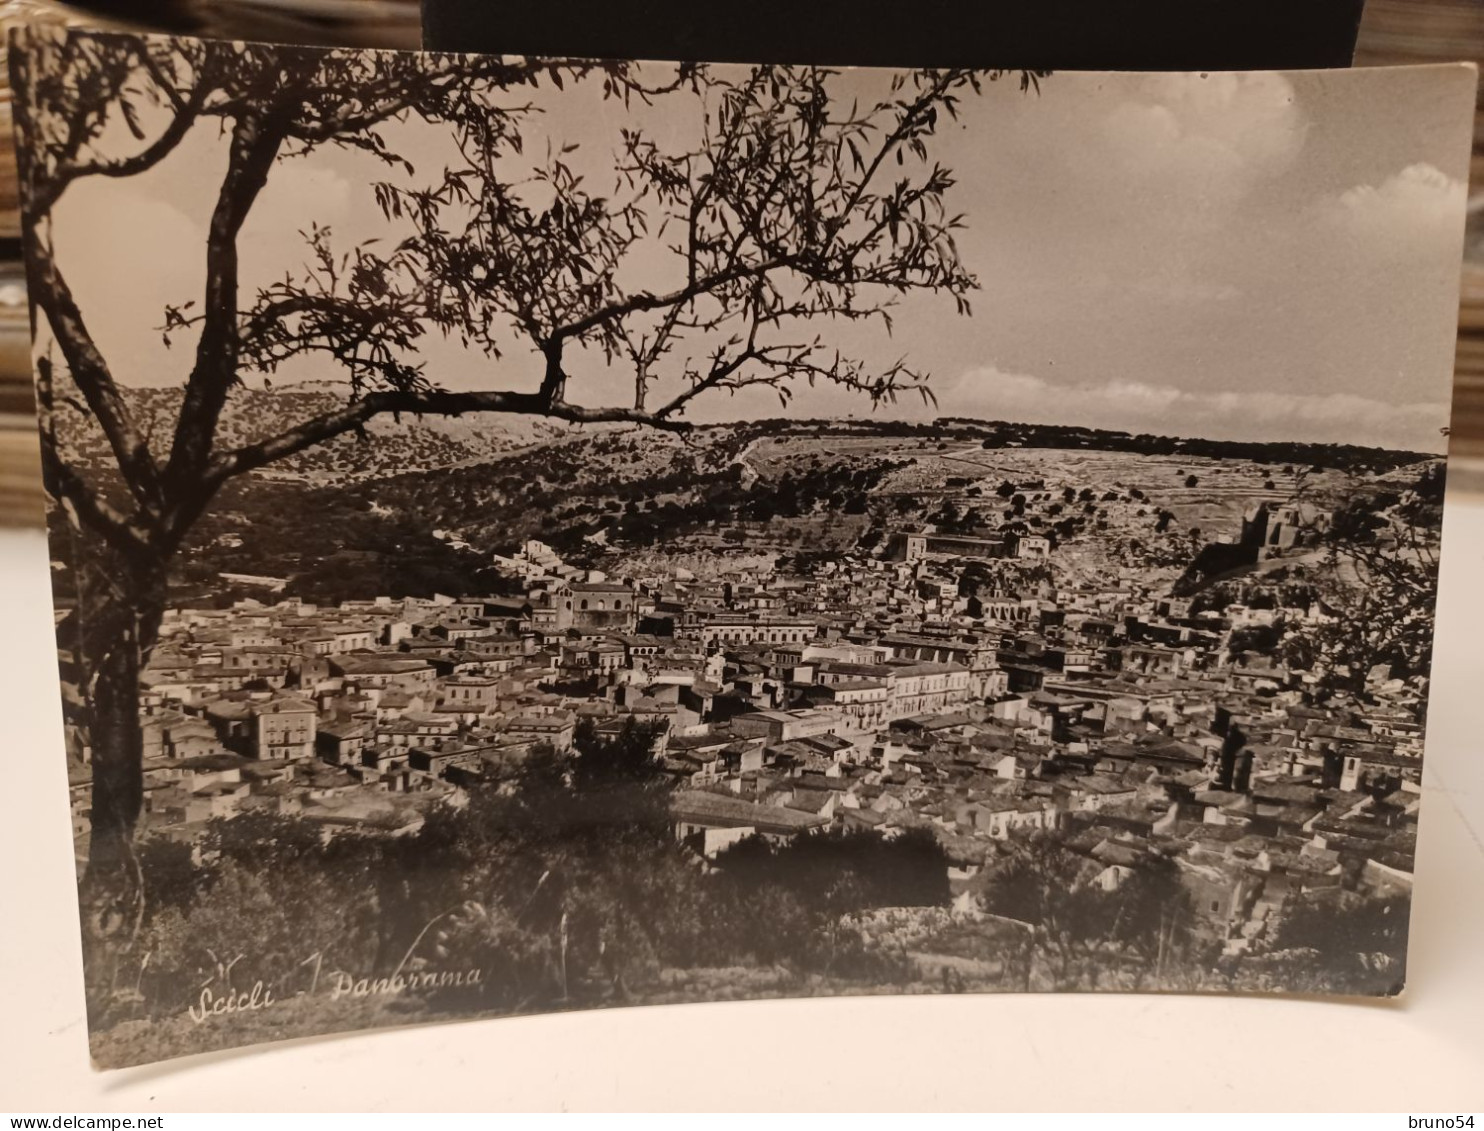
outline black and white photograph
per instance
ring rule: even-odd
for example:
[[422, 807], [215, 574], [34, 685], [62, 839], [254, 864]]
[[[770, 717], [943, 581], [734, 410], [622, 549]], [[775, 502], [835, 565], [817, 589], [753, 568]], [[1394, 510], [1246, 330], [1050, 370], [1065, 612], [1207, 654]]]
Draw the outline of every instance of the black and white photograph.
[[11, 36], [10, 58], [90, 1046], [99, 1069], [346, 1030], [619, 1006], [874, 994], [1132, 992], [1397, 996], [1405, 984], [1477, 72], [1464, 64], [1325, 71], [1161, 73], [715, 65], [305, 48], [34, 27]]

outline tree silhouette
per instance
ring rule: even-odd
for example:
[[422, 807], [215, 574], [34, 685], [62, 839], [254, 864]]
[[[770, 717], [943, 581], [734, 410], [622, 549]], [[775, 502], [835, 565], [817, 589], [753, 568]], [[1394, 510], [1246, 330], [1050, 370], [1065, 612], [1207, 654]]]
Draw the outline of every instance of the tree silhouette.
[[[656, 88], [627, 66], [538, 60], [281, 49], [35, 29], [11, 44], [29, 288], [35, 322], [55, 346], [36, 366], [45, 484], [70, 526], [79, 605], [77, 648], [94, 773], [91, 850], [83, 886], [85, 935], [96, 946], [130, 940], [137, 930], [144, 898], [131, 837], [143, 802], [137, 680], [157, 637], [173, 556], [223, 483], [390, 413], [515, 412], [574, 422], [623, 421], [679, 430], [691, 400], [716, 390], [765, 385], [786, 399], [793, 381], [831, 382], [881, 402], [909, 389], [928, 394], [923, 375], [899, 362], [877, 369], [832, 350], [810, 326], [822, 320], [889, 321], [892, 301], [911, 290], [947, 293], [964, 314], [976, 280], [959, 261], [952, 234], [963, 222], [945, 203], [954, 179], [927, 152], [936, 128], [998, 72], [939, 70], [895, 74], [890, 92], [870, 106], [842, 105], [829, 70], [759, 66], [739, 75], [679, 66]], [[134, 417], [109, 358], [91, 332], [52, 243], [52, 209], [79, 180], [135, 177], [155, 168], [196, 131], [218, 131], [228, 144], [207, 236], [202, 292], [163, 311], [165, 339], [193, 337], [179, 412], [163, 443]], [[460, 157], [423, 188], [378, 184], [376, 198], [398, 238], [387, 252], [370, 243], [339, 249], [323, 226], [306, 232], [311, 265], [249, 295], [239, 285], [239, 234], [276, 169], [326, 146], [358, 150], [415, 179], [418, 170], [390, 146], [384, 126], [416, 119], [448, 134]], [[504, 162], [526, 151], [533, 111], [522, 92], [598, 82], [608, 99], [672, 99], [699, 123], [699, 143], [670, 147], [634, 128], [616, 138], [622, 193], [594, 196], [557, 151], [537, 163], [529, 192], [511, 181]], [[240, 380], [308, 356], [338, 367], [351, 388], [344, 405], [232, 449], [222, 447], [218, 425]], [[417, 358], [419, 343], [432, 332], [459, 337], [495, 378], [507, 350], [534, 346], [546, 363], [539, 389], [443, 390]], [[680, 267], [671, 286], [656, 291], [625, 288], [619, 268], [649, 240], [670, 239]], [[566, 395], [577, 361], [631, 384], [626, 403], [577, 404]], [[69, 460], [66, 441], [84, 427], [102, 432], [112, 461], [101, 473]], [[652, 409], [646, 395], [664, 377], [680, 390]], [[1039, 76], [1020, 73], [1023, 91]]]
[[988, 911], [1031, 925], [1036, 945], [1056, 952], [1059, 962], [1059, 979], [1066, 980], [1078, 944], [1092, 934], [1099, 909], [1100, 893], [1082, 882], [1086, 861], [1044, 834], [1017, 844], [1008, 858], [990, 873], [983, 895]]
[[1157, 978], [1189, 945], [1194, 913], [1175, 864], [1161, 856], [1142, 859], [1109, 891], [1091, 881], [1099, 867], [1059, 843], [1053, 836], [1043, 834], [1015, 843], [1007, 859], [990, 871], [983, 895], [989, 911], [1029, 924], [1036, 945], [1056, 956], [1058, 984], [1068, 986], [1075, 962], [1082, 961], [1094, 979], [1110, 957], [1138, 958], [1141, 970], [1152, 966]]
[[[430, 121], [487, 122], [489, 132], [508, 135], [512, 115], [485, 108], [476, 96], [482, 86], [517, 87], [563, 74], [564, 65], [333, 52], [282, 52], [251, 46], [113, 36], [35, 28], [12, 43], [28, 287], [34, 325], [44, 324], [62, 364], [42, 356], [36, 372], [45, 487], [70, 524], [79, 608], [75, 637], [93, 761], [91, 840], [83, 893], [85, 939], [92, 945], [135, 935], [142, 912], [142, 888], [131, 836], [142, 804], [141, 739], [138, 724], [138, 676], [155, 641], [166, 597], [167, 566], [220, 484], [271, 452], [218, 452], [215, 433], [229, 394], [264, 342], [283, 339], [307, 314], [262, 301], [244, 312], [239, 293], [239, 233], [275, 166], [325, 145], [356, 147], [391, 163], [397, 160], [376, 131], [385, 121], [414, 115]], [[51, 227], [53, 206], [80, 180], [135, 177], [155, 168], [194, 130], [220, 130], [230, 142], [208, 229], [204, 286], [189, 318], [198, 340], [182, 382], [185, 394], [166, 449], [159, 450], [131, 411], [108, 359], [92, 335], [55, 251]], [[411, 311], [400, 295], [387, 302], [358, 305], [356, 312], [377, 378], [394, 395], [411, 394], [418, 374], [391, 359], [391, 345], [409, 340]], [[90, 475], [68, 459], [66, 441], [88, 427], [102, 433], [114, 462], [105, 475]], [[186, 316], [167, 310], [166, 325], [179, 325]]]
[[1315, 968], [1309, 973], [1329, 989], [1366, 994], [1394, 994], [1400, 989], [1404, 972], [1409, 925], [1410, 900], [1407, 896], [1341, 893], [1330, 897], [1301, 900], [1289, 910], [1279, 929], [1277, 943], [1280, 948], [1307, 951]]
[[1394, 678], [1412, 678], [1428, 672], [1434, 635], [1433, 615], [1438, 587], [1444, 472], [1441, 462], [1425, 464], [1409, 487], [1402, 492], [1377, 495], [1356, 490], [1322, 539], [1323, 559], [1312, 568], [1319, 602], [1329, 616], [1318, 623], [1306, 623], [1284, 643], [1284, 660], [1296, 668], [1314, 671], [1319, 678], [1319, 694], [1362, 692], [1373, 667], [1388, 665]]

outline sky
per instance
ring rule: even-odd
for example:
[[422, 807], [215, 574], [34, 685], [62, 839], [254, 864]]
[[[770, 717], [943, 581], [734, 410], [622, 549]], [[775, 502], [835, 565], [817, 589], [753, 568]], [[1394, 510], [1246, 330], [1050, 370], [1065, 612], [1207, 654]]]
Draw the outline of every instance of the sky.
[[[1445, 446], [1475, 89], [1475, 71], [1460, 66], [1290, 73], [1134, 74], [1055, 73], [1024, 94], [1013, 80], [988, 85], [930, 144], [932, 156], [957, 174], [948, 202], [968, 220], [958, 250], [980, 282], [971, 317], [958, 316], [948, 296], [913, 295], [894, 310], [894, 334], [825, 325], [824, 337], [876, 366], [902, 358], [929, 374], [938, 407], [907, 400], [877, 412], [922, 420], [941, 414], [1230, 439], [1307, 440], [1441, 451]], [[120, 382], [145, 385], [181, 383], [191, 364], [188, 335], [166, 349], [159, 333], [164, 305], [199, 296], [204, 275], [204, 234], [226, 153], [215, 124], [196, 128], [170, 158], [145, 175], [74, 183], [53, 213], [56, 250], [90, 326]], [[305, 261], [302, 232], [312, 221], [331, 226], [338, 247], [389, 233], [369, 186], [389, 173], [361, 153], [323, 149], [278, 164], [242, 235], [244, 293]], [[572, 160], [597, 183], [614, 178], [612, 155], [620, 127], [637, 125], [662, 139], [692, 132], [701, 107], [689, 94], [627, 111], [588, 85], [543, 92], [528, 137], [579, 146]], [[499, 362], [445, 341], [431, 341], [422, 352], [431, 380], [447, 388], [532, 388], [539, 361], [515, 338]], [[835, 388], [803, 388], [785, 411], [770, 391], [698, 397], [687, 418], [707, 422], [774, 416], [869, 416], [869, 401]], [[390, 127], [387, 141], [419, 168], [415, 181], [436, 177], [450, 154], [442, 128], [417, 123]], [[570, 398], [581, 403], [628, 403], [628, 384], [594, 357], [574, 357]], [[658, 244], [637, 249], [635, 271], [657, 286], [679, 270]], [[847, 72], [834, 83], [841, 99], [878, 90], [881, 73]], [[286, 372], [288, 380], [335, 376], [310, 365]]]

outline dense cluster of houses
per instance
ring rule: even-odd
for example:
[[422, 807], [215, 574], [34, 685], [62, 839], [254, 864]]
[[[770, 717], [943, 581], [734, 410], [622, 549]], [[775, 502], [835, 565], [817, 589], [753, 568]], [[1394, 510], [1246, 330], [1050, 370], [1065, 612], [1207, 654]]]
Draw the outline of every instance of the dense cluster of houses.
[[[1151, 591], [1131, 569], [1060, 583], [1021, 567], [1056, 560], [1045, 540], [1003, 540], [975, 549], [959, 538], [892, 536], [881, 555], [842, 555], [799, 575], [774, 570], [613, 578], [567, 565], [537, 542], [500, 563], [522, 583], [520, 597], [374, 598], [318, 607], [292, 600], [170, 611], [142, 682], [147, 829], [190, 839], [212, 818], [263, 810], [319, 820], [327, 837], [347, 827], [395, 835], [416, 829], [431, 803], [458, 803], [474, 785], [505, 789], [534, 749], [570, 750], [582, 719], [611, 734], [631, 719], [661, 724], [653, 756], [670, 781], [674, 830], [703, 860], [746, 837], [784, 838], [822, 829], [933, 829], [946, 849], [959, 898], [972, 904], [983, 869], [1012, 839], [1048, 829], [1088, 859], [1087, 879], [1112, 889], [1152, 853], [1176, 862], [1210, 935], [1233, 953], [1263, 943], [1290, 898], [1325, 887], [1404, 887], [1410, 883], [1422, 750], [1419, 688], [1376, 671], [1364, 697], [1306, 706], [1312, 673], [1287, 671], [1277, 658], [1233, 649], [1234, 629], [1321, 616], [1315, 609], [1229, 607], [1211, 612]], [[86, 766], [74, 772], [76, 828], [86, 834]]]

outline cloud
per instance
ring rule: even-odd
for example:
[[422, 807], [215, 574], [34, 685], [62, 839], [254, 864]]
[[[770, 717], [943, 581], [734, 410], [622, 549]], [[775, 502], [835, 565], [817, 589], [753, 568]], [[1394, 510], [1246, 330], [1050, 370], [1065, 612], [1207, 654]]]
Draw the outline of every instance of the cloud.
[[1292, 85], [1280, 73], [1151, 75], [1132, 81], [1133, 95], [1117, 103], [1106, 116], [1095, 161], [1116, 174], [1122, 183], [1212, 206], [1228, 206], [1245, 194], [1256, 180], [1281, 174], [1293, 164], [1303, 146], [1308, 124], [1296, 103]]
[[1415, 163], [1376, 184], [1361, 184], [1319, 202], [1321, 220], [1344, 231], [1349, 237], [1380, 247], [1402, 250], [1424, 246], [1431, 252], [1433, 244], [1419, 245], [1419, 240], [1444, 238], [1456, 242], [1460, 237], [1467, 196], [1467, 185], [1428, 163]]
[[296, 269], [310, 260], [311, 252], [303, 234], [314, 224], [332, 229], [332, 245], [339, 253], [348, 250], [352, 243], [351, 232], [364, 229], [365, 225], [350, 223], [355, 205], [352, 182], [346, 175], [322, 162], [297, 157], [276, 163], [239, 238], [243, 261], [242, 276], [244, 288], [249, 291], [281, 277], [286, 269]]
[[204, 277], [205, 226], [176, 205], [142, 192], [126, 180], [95, 178], [72, 185], [57, 210], [53, 226], [58, 258], [91, 331], [118, 380], [126, 384], [149, 384], [180, 380], [178, 359], [161, 353], [159, 327], [163, 324], [165, 305], [199, 298]]
[[[85, 178], [72, 185], [57, 207], [54, 226], [58, 255], [94, 335], [120, 381], [132, 385], [179, 384], [190, 363], [194, 331], [173, 334], [171, 350], [160, 341], [165, 305], [200, 299], [204, 285], [206, 233], [215, 196], [219, 143], [193, 134], [167, 162], [145, 174], [129, 178]], [[356, 232], [369, 230], [349, 221], [360, 195], [350, 178], [321, 159], [293, 158], [275, 165], [238, 240], [242, 261], [240, 276], [245, 303], [259, 288], [308, 260], [309, 254], [302, 232], [314, 221], [337, 229], [336, 248], [349, 249]]]
[[1429, 402], [1394, 404], [1345, 393], [1313, 394], [1254, 391], [1195, 392], [1140, 381], [1114, 380], [1103, 383], [1061, 384], [1031, 375], [1004, 373], [991, 366], [968, 370], [952, 387], [938, 390], [939, 409], [943, 415], [1006, 419], [1035, 423], [1066, 424], [1160, 434], [1263, 441], [1286, 440], [1360, 444], [1410, 450], [1442, 450], [1443, 440], [1440, 430], [1448, 421], [1448, 405]]
[[1107, 279], [1108, 285], [1119, 287], [1139, 297], [1170, 306], [1188, 307], [1233, 300], [1242, 297], [1242, 290], [1227, 282], [1197, 278], [1190, 269], [1176, 263], [1172, 257], [1158, 265], [1155, 272], [1130, 279]]
[[274, 167], [254, 209], [254, 214], [271, 216], [280, 209], [289, 210], [309, 209], [317, 217], [326, 217], [322, 222], [332, 222], [343, 214], [350, 200], [352, 188], [349, 178], [333, 168], [302, 158], [293, 158], [279, 161]]
[[85, 268], [94, 260], [114, 266], [120, 264], [147, 265], [152, 274], [187, 259], [205, 258], [195, 253], [204, 247], [205, 228], [176, 205], [159, 198], [131, 190], [133, 186], [94, 179], [70, 187], [69, 196], [57, 206], [56, 238], [59, 256]]

